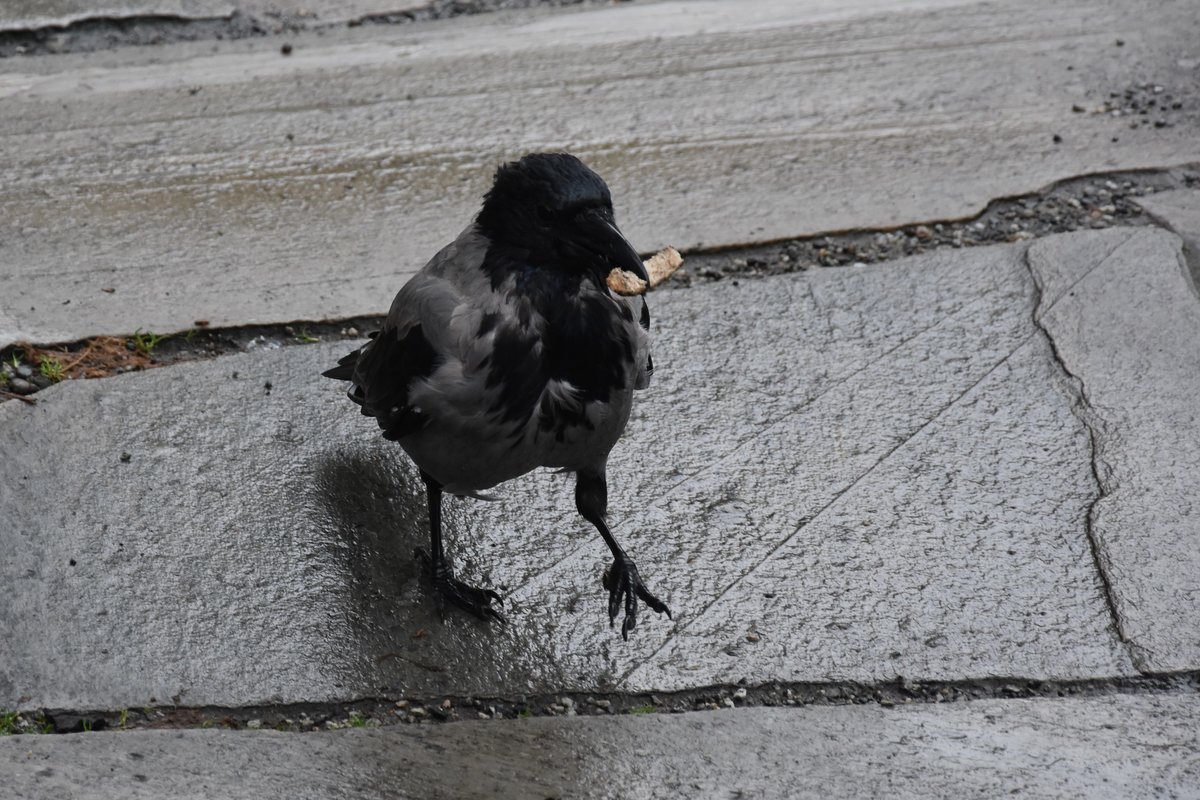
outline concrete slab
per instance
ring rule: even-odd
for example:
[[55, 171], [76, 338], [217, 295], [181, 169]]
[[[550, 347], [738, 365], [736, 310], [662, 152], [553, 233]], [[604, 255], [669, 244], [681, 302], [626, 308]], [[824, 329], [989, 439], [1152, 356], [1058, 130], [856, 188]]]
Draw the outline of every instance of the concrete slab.
[[1150, 215], [1181, 236], [1184, 242], [1184, 253], [1192, 288], [1200, 299], [1200, 190], [1190, 189], [1164, 192], [1138, 199], [1138, 204]]
[[1151, 229], [1052, 237], [1033, 244], [1028, 258], [1040, 287], [1037, 317], [1054, 341], [1057, 352], [1077, 391], [1077, 411], [1092, 429], [1095, 470], [1103, 492], [1089, 512], [1088, 525], [1124, 637], [1132, 647], [1139, 668], [1148, 671], [1192, 670], [1200, 666], [1200, 621], [1195, 612], [1200, 599], [1200, 359], [1200, 303], [1191, 291], [1179, 239]]
[[0, 405], [0, 508], [9, 524], [0, 534], [0, 579], [7, 589], [0, 657], [0, 707], [117, 708], [161, 703], [230, 705], [343, 699], [392, 693], [501, 695], [574, 689], [672, 689], [738, 681], [1029, 678], [1076, 678], [1135, 674], [1127, 652], [1116, 638], [1084, 523], [1097, 494], [1088, 441], [1047, 340], [1032, 322], [1036, 291], [1019, 245], [939, 253], [870, 269], [844, 269], [656, 293], [656, 384], [642, 399], [611, 464], [611, 519], [651, 585], [676, 611], [675, 623], [648, 617], [628, 644], [606, 625], [600, 577], [608, 551], [574, 511], [569, 479], [540, 473], [507, 485], [504, 505], [454, 501], [446, 512], [450, 547], [465, 573], [505, 592], [512, 624], [492, 629], [460, 616], [437, 622], [410, 553], [426, 539], [423, 493], [408, 461], [318, 373], [350, 346], [342, 342], [259, 352], [98, 381], [64, 383], [38, 394], [38, 406]]
[[[1200, 19], [1187, 5], [1116, 0], [990, 4], [964, 0], [834, 1], [828, 0], [677, 0], [559, 14], [483, 15], [448, 25], [374, 26], [295, 36], [292, 56], [283, 57], [277, 39], [197, 43], [7, 62], [0, 73], [0, 263], [0, 347], [22, 337], [38, 341], [74, 340], [91, 334], [185, 330], [197, 319], [228, 325], [345, 317], [375, 311], [379, 299], [460, 230], [475, 210], [496, 162], [533, 150], [570, 148], [610, 179], [623, 226], [640, 247], [718, 245], [974, 214], [994, 197], [1031, 191], [1060, 178], [1101, 170], [1160, 166], [1200, 160], [1200, 87], [1192, 66]], [[1159, 109], [1165, 128], [1099, 112], [1107, 99], [1151, 80], [1182, 107]]]
[[92, 798], [329, 797], [350, 794], [357, 798], [731, 798], [960, 798], [964, 797], [1123, 798], [1150, 795], [1186, 799], [1200, 797], [1200, 700], [1195, 696], [1115, 696], [1083, 699], [987, 701], [881, 709], [877, 706], [820, 706], [602, 718], [550, 718], [298, 734], [270, 732], [157, 731], [10, 737], [0, 741], [0, 778], [8, 791], [25, 800], [57, 800], [83, 790]]

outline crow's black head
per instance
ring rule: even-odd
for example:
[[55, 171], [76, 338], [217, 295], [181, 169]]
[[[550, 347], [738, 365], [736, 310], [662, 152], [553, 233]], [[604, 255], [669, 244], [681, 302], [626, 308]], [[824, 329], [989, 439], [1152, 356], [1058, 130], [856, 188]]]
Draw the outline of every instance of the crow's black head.
[[572, 155], [560, 154], [532, 154], [499, 167], [476, 221], [480, 230], [494, 243], [517, 259], [536, 266], [569, 271], [591, 272], [602, 279], [615, 266], [645, 277], [645, 270], [637, 253], [616, 227], [609, 190], [603, 179]]

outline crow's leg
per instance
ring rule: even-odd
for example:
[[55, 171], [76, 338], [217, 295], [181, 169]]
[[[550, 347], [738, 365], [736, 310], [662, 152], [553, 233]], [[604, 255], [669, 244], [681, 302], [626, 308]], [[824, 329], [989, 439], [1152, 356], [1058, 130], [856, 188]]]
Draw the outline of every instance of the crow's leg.
[[643, 600], [654, 612], [667, 614], [670, 619], [671, 613], [667, 605], [650, 593], [643, 584], [636, 565], [626, 554], [616, 541], [606, 523], [605, 518], [607, 507], [607, 488], [605, 472], [602, 468], [597, 472], [580, 471], [577, 475], [576, 502], [579, 513], [596, 527], [613, 554], [614, 562], [604, 573], [604, 586], [609, 592], [609, 614], [611, 626], [623, 602], [625, 609], [621, 635], [627, 640], [629, 632], [636, 627], [637, 599]]
[[416, 554], [427, 565], [435, 592], [435, 601], [440, 615], [444, 615], [444, 609], [446, 601], [467, 611], [484, 620], [493, 619], [504, 621], [504, 616], [490, 606], [491, 601], [503, 602], [500, 595], [493, 591], [470, 586], [456, 579], [444, 553], [441, 531], [441, 511], [442, 487], [433, 478], [422, 471], [421, 475], [427, 490], [432, 556], [419, 549]]

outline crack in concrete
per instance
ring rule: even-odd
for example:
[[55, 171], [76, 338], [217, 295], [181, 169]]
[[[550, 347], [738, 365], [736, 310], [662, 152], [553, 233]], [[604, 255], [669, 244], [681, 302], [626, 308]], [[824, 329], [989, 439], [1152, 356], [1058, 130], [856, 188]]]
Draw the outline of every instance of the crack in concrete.
[[1088, 440], [1090, 469], [1097, 492], [1085, 511], [1084, 520], [1085, 534], [1116, 638], [1123, 644], [1135, 668], [1143, 674], [1148, 674], [1146, 659], [1142, 648], [1128, 636], [1110, 573], [1111, 560], [1104, 543], [1094, 530], [1098, 505], [1115, 491], [1109, 470], [1101, 468], [1101, 429], [1104, 423], [1089, 399], [1083, 379], [1071, 369], [1044, 319], [1061, 298], [1102, 267], [1122, 248], [1133, 239], [1132, 234], [1116, 245], [1100, 260], [1072, 283], [1056, 298], [1046, 298], [1046, 288], [1029, 258], [1029, 248], [1022, 254], [1022, 261], [1028, 272], [1034, 287], [1035, 299], [1031, 319], [1036, 330], [1045, 338], [1053, 359], [1072, 395], [1070, 406], [1072, 413], [1085, 430]]
[[952, 680], [915, 680], [903, 677], [877, 682], [828, 681], [824, 682], [772, 682], [760, 685], [720, 684], [673, 692], [543, 692], [511, 697], [467, 696], [448, 694], [426, 697], [389, 696], [367, 697], [344, 701], [240, 706], [171, 706], [110, 710], [46, 709], [22, 712], [26, 732], [67, 733], [120, 729], [261, 728], [300, 732], [345, 728], [480, 719], [502, 720], [536, 716], [603, 716], [619, 714], [682, 713], [741, 707], [878, 704], [885, 707], [963, 702], [985, 699], [1021, 698], [1030, 700], [1132, 694], [1200, 694], [1200, 671], [1178, 671], [1136, 676], [1050, 680], [1022, 677], [998, 677]]

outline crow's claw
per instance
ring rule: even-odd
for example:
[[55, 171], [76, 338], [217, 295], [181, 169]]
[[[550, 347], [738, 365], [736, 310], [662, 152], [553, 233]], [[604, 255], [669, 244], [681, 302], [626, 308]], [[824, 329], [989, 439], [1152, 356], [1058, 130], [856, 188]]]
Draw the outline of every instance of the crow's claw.
[[609, 606], [610, 628], [614, 623], [623, 601], [625, 609], [622, 627], [622, 638], [628, 641], [628, 633], [636, 627], [637, 617], [637, 599], [639, 598], [656, 613], [665, 613], [671, 619], [671, 613], [667, 605], [650, 593], [643, 584], [635, 563], [631, 560], [618, 558], [605, 571], [603, 577], [603, 586], [609, 593]]
[[428, 554], [421, 550], [417, 550], [416, 555], [424, 564], [433, 584], [435, 604], [443, 621], [446, 601], [486, 621], [494, 619], [502, 623], [508, 622], [503, 614], [491, 606], [492, 601], [502, 604], [504, 600], [497, 592], [472, 586], [456, 579], [451, 572], [444, 564], [440, 564], [438, 569], [434, 569]]

